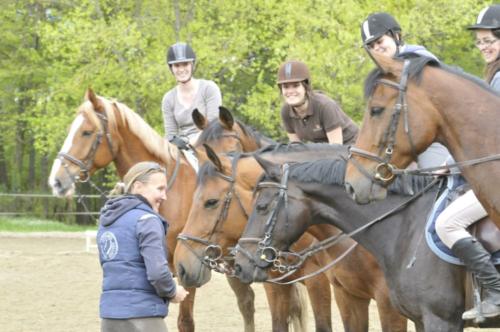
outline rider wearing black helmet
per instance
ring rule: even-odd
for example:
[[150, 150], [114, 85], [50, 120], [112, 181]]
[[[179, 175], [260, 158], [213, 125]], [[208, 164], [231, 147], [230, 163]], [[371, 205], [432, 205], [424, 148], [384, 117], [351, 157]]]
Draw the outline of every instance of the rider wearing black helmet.
[[475, 43], [481, 52], [486, 63], [485, 75], [485, 79], [495, 91], [500, 91], [500, 20], [500, 5], [493, 5], [483, 9], [478, 16], [475, 24], [467, 28], [474, 31], [476, 36], [476, 41]]
[[[438, 61], [437, 57], [430, 52], [423, 46], [405, 44], [401, 35], [402, 31], [401, 27], [394, 17], [387, 13], [379, 12], [370, 14], [361, 25], [361, 35], [363, 44], [365, 49], [368, 53], [372, 52], [391, 57], [404, 57], [409, 55], [430, 57]], [[418, 167], [424, 168], [442, 165], [450, 156], [448, 150], [440, 143], [435, 142], [430, 145], [428, 149], [419, 155], [417, 161]]]
[[363, 45], [368, 51], [372, 51], [392, 57], [397, 56], [401, 56], [412, 53], [417, 55], [430, 57], [437, 60], [437, 57], [423, 47], [418, 45], [406, 45], [401, 35], [402, 30], [398, 22], [389, 13], [377, 12], [369, 15], [363, 22], [361, 26], [361, 34]]
[[193, 78], [196, 62], [196, 56], [194, 51], [190, 45], [182, 42], [178, 42], [169, 47], [167, 51], [166, 61], [170, 70], [177, 82], [176, 86], [165, 94], [162, 101], [162, 110], [164, 121], [165, 134], [169, 140], [181, 146], [185, 146], [187, 142], [194, 143], [199, 133], [199, 129], [194, 125], [191, 114], [194, 109], [197, 109], [210, 120], [218, 118], [219, 108], [222, 103], [221, 91], [214, 81]]
[[340, 144], [353, 144], [357, 136], [358, 130], [356, 125], [342, 110], [336, 102], [324, 94], [312, 91], [310, 73], [306, 64], [300, 61], [287, 61], [281, 65], [278, 71], [277, 84], [284, 101], [281, 111], [281, 115], [282, 121], [291, 142], [298, 141], [324, 142]]
[[[482, 317], [493, 317], [500, 316], [500, 276], [492, 262], [490, 253], [466, 230], [469, 226], [487, 216], [487, 212], [481, 204], [473, 191], [469, 190], [449, 205], [439, 216], [436, 221], [436, 232], [444, 243], [464, 262], [467, 269], [473, 273], [482, 289], [482, 298], [481, 309], [473, 308], [463, 313], [462, 318], [466, 320], [476, 319], [480, 310]], [[475, 32], [476, 39], [475, 43], [481, 52], [486, 63], [485, 79], [495, 91], [500, 92], [500, 41], [500, 5], [495, 5], [484, 8], [479, 14], [475, 24], [467, 28]]]

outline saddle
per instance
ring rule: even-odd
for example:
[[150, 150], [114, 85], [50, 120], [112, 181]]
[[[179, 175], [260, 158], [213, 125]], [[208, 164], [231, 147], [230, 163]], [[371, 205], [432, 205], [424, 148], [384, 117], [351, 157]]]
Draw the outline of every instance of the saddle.
[[[426, 230], [426, 241], [431, 250], [439, 257], [449, 263], [457, 265], [464, 265], [440, 239], [435, 230], [435, 223], [439, 215], [448, 205], [467, 191], [470, 187], [462, 176], [458, 175], [448, 176], [445, 190], [440, 194], [433, 207], [427, 221]], [[483, 244], [484, 248], [492, 254], [492, 258], [495, 265], [500, 265], [500, 230], [488, 216], [468, 227], [469, 232], [479, 240]]]

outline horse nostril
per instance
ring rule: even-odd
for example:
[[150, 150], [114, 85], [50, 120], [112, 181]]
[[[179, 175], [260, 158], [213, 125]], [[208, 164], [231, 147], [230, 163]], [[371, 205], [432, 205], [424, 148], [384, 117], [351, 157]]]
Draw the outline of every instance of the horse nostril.
[[182, 264], [178, 264], [177, 269], [177, 273], [179, 280], [183, 280], [185, 276], [186, 272], [184, 266], [183, 268]]
[[235, 264], [234, 271], [236, 275], [240, 275], [242, 271], [242, 269], [240, 265], [239, 264]]
[[354, 189], [350, 183], [345, 183], [345, 189], [348, 194], [354, 199], [355, 197], [355, 193]]

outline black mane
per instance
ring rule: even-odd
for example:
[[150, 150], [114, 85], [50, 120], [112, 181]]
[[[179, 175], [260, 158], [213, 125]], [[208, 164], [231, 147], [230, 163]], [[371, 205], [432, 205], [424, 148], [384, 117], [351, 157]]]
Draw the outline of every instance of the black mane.
[[[343, 186], [346, 167], [346, 161], [342, 159], [326, 159], [311, 162], [291, 164], [290, 169], [289, 177], [300, 182], [311, 183], [317, 183], [331, 185], [338, 185]], [[402, 177], [400, 176], [396, 177], [395, 181], [388, 186], [388, 191], [395, 194], [406, 195], [412, 195], [417, 192], [418, 192], [433, 181], [435, 177], [429, 176], [423, 176], [409, 175]]]
[[[419, 84], [421, 80], [423, 70], [427, 65], [439, 68], [458, 76], [466, 79], [476, 84], [494, 94], [498, 94], [488, 84], [479, 78], [466, 72], [462, 68], [455, 66], [450, 66], [440, 62], [432, 58], [423, 56], [417, 56], [411, 53], [397, 59], [403, 60], [407, 59], [410, 60], [409, 71], [409, 75], [410, 79], [413, 79]], [[376, 68], [370, 72], [365, 81], [364, 88], [364, 95], [365, 99], [369, 98], [372, 94], [378, 80], [383, 78], [384, 74], [380, 68]]]

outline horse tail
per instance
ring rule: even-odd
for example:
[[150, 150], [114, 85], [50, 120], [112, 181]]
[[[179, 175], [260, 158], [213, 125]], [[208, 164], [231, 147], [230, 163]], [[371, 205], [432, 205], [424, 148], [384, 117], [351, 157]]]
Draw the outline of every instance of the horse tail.
[[294, 332], [308, 332], [308, 298], [307, 291], [304, 285], [300, 283], [294, 283], [291, 292], [290, 306], [289, 317], [289, 323], [292, 327]]

